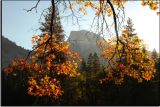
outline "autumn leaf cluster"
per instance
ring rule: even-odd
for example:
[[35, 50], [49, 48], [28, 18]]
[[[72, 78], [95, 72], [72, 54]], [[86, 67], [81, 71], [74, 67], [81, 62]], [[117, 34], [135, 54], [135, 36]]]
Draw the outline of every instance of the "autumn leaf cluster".
[[18, 59], [13, 60], [11, 64], [3, 70], [6, 72], [14, 76], [16, 76], [17, 70], [20, 72], [27, 72], [26, 78], [27, 77], [28, 77], [26, 81], [27, 86], [28, 94], [35, 96], [48, 96], [56, 98], [62, 95], [63, 91], [61, 87], [61, 83], [59, 79], [60, 75], [66, 75], [72, 77], [79, 75], [77, 68], [78, 68], [79, 55], [70, 51], [68, 43], [64, 41], [58, 42], [55, 37], [57, 36], [51, 36], [47, 33], [40, 36], [37, 36], [33, 35], [32, 39], [33, 47], [33, 51], [28, 55], [30, 56], [26, 59]]
[[[78, 11], [83, 13], [85, 16], [87, 13], [87, 8], [90, 8], [96, 12], [94, 13], [97, 17], [98, 16], [101, 14], [108, 14], [106, 15], [111, 16], [113, 15], [113, 11], [109, 5], [107, 0], [100, 0], [96, 1], [88, 0], [87, 1], [83, 0], [77, 0], [69, 4], [68, 8], [72, 9], [73, 8], [77, 7], [78, 4], [79, 6]], [[141, 0], [141, 5], [144, 6], [148, 5], [150, 9], [156, 11], [154, 10], [158, 10], [159, 6], [159, 1], [157, 0]], [[123, 9], [125, 8], [124, 5], [127, 1], [130, 1], [128, 0], [110, 0], [110, 1], [112, 4], [113, 5], [117, 8]], [[157, 15], [159, 15], [159, 12], [157, 12]]]
[[[116, 45], [116, 38], [114, 37], [111, 38], [106, 41], [104, 40], [99, 41], [99, 44], [98, 44], [101, 50], [101, 54], [104, 59], [108, 62], [108, 66], [106, 66], [105, 70], [107, 74], [105, 78], [100, 81], [103, 82], [107, 82], [111, 81], [116, 83], [114, 84], [119, 84], [123, 83], [126, 76], [128, 76], [133, 77], [133, 78], [138, 80], [138, 82], [143, 82], [141, 81], [145, 80], [147, 81], [152, 79], [153, 78], [156, 71], [154, 67], [155, 63], [155, 61], [150, 58], [149, 54], [146, 49], [145, 51], [145, 46], [142, 40], [137, 37], [139, 36], [135, 35], [129, 36], [131, 35], [129, 31], [126, 29], [124, 29], [121, 34], [120, 39], [124, 44], [123, 44], [119, 42]], [[116, 49], [118, 50], [115, 50]]]

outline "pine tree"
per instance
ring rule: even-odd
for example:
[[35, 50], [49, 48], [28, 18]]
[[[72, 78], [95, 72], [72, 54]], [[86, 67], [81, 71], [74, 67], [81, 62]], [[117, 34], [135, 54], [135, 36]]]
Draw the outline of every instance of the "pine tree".
[[[52, 8], [54, 7], [52, 6], [51, 6], [47, 9], [49, 10], [45, 12], [47, 13], [44, 15], [44, 20], [45, 21], [41, 22], [41, 27], [39, 27], [40, 31], [45, 34], [46, 33], [50, 34], [51, 32], [51, 28], [50, 30], [51, 24], [51, 21], [53, 24], [52, 25], [52, 32], [54, 36], [57, 40], [56, 42], [59, 44], [63, 42], [64, 42], [64, 36], [62, 27], [60, 18], [59, 13], [58, 7], [55, 5], [54, 4], [55, 9], [53, 10]], [[61, 63], [65, 61], [66, 60], [65, 56], [63, 52], [56, 52], [56, 57], [59, 57], [60, 58], [62, 62], [57, 61], [57, 63]], [[51, 20], [52, 16], [52, 9], [54, 12], [52, 22]]]
[[137, 34], [133, 32], [136, 30], [133, 28], [134, 25], [131, 18], [128, 18], [127, 23], [127, 24], [124, 28], [128, 30], [129, 32], [129, 36], [132, 37], [134, 37], [132, 36]]
[[86, 63], [83, 57], [82, 59], [81, 66], [81, 70], [84, 71], [86, 71]]
[[143, 53], [146, 53], [147, 52], [146, 47], [143, 47], [142, 50]]
[[91, 71], [89, 72], [93, 71], [93, 57], [92, 53], [90, 53], [88, 58], [87, 65], [87, 71]]
[[96, 74], [99, 70], [100, 72], [100, 63], [99, 58], [97, 54], [98, 53], [94, 53], [93, 58], [94, 62], [93, 60], [93, 69]]
[[143, 47], [142, 49], [142, 53], [146, 56], [144, 59], [145, 63], [146, 62], [149, 60], [147, 56], [149, 56], [149, 54], [146, 48], [147, 47]]
[[155, 60], [156, 62], [158, 58], [158, 55], [155, 49], [153, 49], [151, 56], [151, 58]]
[[[52, 28], [53, 34], [55, 34], [57, 38], [58, 41], [62, 41], [64, 38], [63, 31], [60, 20], [58, 9], [59, 8], [55, 7], [54, 17], [53, 20], [53, 24]], [[51, 21], [52, 11], [52, 7], [51, 5], [48, 9], [48, 11], [47, 11], [45, 16], [44, 14], [44, 22], [41, 22], [41, 27], [39, 28], [41, 32], [45, 33], [49, 33], [50, 34], [51, 33], [50, 29]]]

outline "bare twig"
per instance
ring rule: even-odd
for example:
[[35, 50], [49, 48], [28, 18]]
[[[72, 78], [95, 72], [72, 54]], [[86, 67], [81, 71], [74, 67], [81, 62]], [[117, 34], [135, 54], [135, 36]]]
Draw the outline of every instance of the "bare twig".
[[31, 10], [35, 9], [37, 14], [37, 7], [40, 1], [41, 0], [38, 0], [35, 6], [28, 10], [27, 9], [23, 9], [26, 10], [28, 12], [33, 11]]
[[[80, 26], [78, 18], [75, 14], [71, 6], [71, 10], [72, 14], [76, 19], [76, 21], [78, 25], [78, 26], [80, 30]], [[71, 4], [70, 0], [68, 0], [70, 5], [71, 5]]]
[[42, 18], [43, 15], [44, 17], [44, 12], [49, 8], [47, 8], [43, 10], [41, 14], [39, 19], [39, 23], [42, 23], [40, 22]]
[[[109, 64], [111, 59], [115, 58], [114, 57], [116, 52], [118, 51], [118, 53], [120, 53], [118, 49], [119, 41], [123, 46], [123, 50], [125, 45], [119, 38], [119, 37], [117, 25], [116, 15], [115, 10], [110, 0], [107, 0], [107, 2], [111, 8], [113, 13], [114, 26], [117, 40], [116, 41], [116, 45], [115, 52], [112, 56], [110, 60], [108, 62]], [[120, 60], [121, 58], [121, 56], [119, 55]]]

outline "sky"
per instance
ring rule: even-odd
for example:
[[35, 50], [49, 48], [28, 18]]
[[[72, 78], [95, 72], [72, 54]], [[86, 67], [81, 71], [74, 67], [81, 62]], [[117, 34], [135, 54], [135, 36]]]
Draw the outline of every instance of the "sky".
[[[19, 46], [23, 47], [26, 49], [32, 49], [31, 39], [33, 34], [40, 34], [40, 32], [36, 30], [40, 27], [40, 23], [39, 22], [40, 16], [43, 10], [50, 6], [50, 2], [48, 1], [41, 1], [38, 6], [37, 9], [37, 14], [35, 10], [34, 10], [30, 12], [27, 12], [23, 9], [29, 9], [35, 5], [37, 1], [3, 1], [2, 4], [2, 35], [14, 42]], [[136, 1], [130, 1], [125, 4], [125, 16], [126, 18], [130, 17], [133, 20], [135, 31], [139, 36], [142, 39], [144, 39], [145, 43], [148, 44], [148, 48], [151, 52], [154, 48], [159, 52], [159, 16], [157, 16], [155, 11], [150, 10], [149, 7], [145, 6], [145, 7], [141, 6], [140, 2]], [[80, 28], [76, 25], [75, 20], [73, 23], [71, 17], [67, 18], [62, 18], [61, 21], [65, 33], [67, 38], [69, 36], [71, 31], [85, 30], [89, 30], [93, 19], [94, 15], [91, 10], [88, 10], [88, 14], [84, 16], [83, 17], [79, 22], [80, 24]], [[68, 14], [67, 13], [60, 13], [60, 16], [64, 16]]]

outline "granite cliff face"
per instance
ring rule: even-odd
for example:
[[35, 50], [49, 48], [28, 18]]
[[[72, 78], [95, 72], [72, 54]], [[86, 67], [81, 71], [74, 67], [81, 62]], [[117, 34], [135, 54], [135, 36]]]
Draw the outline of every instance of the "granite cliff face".
[[92, 53], [92, 54], [97, 53], [99, 57], [100, 55], [100, 51], [98, 47], [97, 48], [97, 43], [98, 41], [103, 39], [102, 37], [96, 34], [85, 30], [80, 30], [82, 31], [72, 31], [70, 34], [69, 39], [68, 37], [68, 41], [70, 44], [70, 48], [72, 51], [80, 54], [81, 58], [82, 58], [86, 59], [84, 60], [87, 61], [89, 54]]
[[2, 58], [1, 56], [2, 60], [1, 58], [2, 68], [6, 66], [10, 63], [13, 58], [24, 57], [26, 56], [29, 51], [30, 50], [25, 50], [25, 49], [19, 46], [18, 46], [13, 42], [2, 36], [1, 38], [1, 40], [2, 38], [1, 43], [2, 41], [1, 46], [2, 44], [1, 48], [1, 52], [2, 56], [1, 54]]

